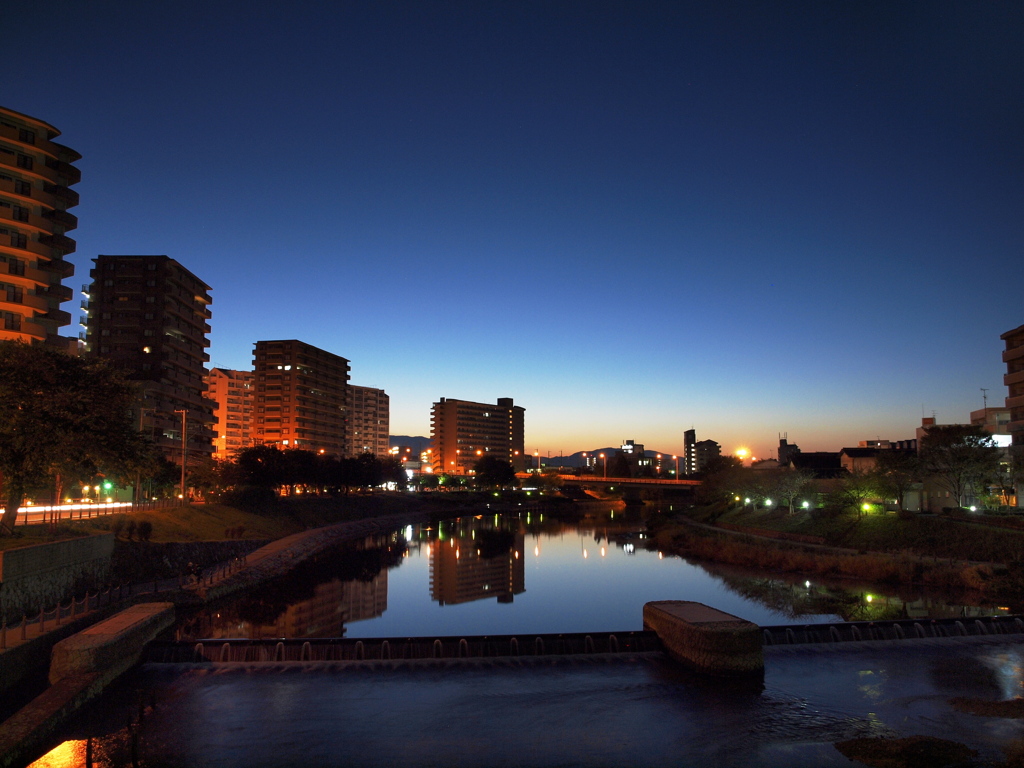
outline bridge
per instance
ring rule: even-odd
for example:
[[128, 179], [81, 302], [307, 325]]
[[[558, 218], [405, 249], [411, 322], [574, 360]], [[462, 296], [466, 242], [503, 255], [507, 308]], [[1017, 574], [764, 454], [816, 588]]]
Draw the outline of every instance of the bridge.
[[562, 481], [563, 485], [568, 484], [586, 485], [591, 486], [596, 485], [632, 487], [690, 488], [702, 485], [701, 481], [695, 480], [660, 478], [609, 477], [594, 475], [561, 475], [557, 477]]

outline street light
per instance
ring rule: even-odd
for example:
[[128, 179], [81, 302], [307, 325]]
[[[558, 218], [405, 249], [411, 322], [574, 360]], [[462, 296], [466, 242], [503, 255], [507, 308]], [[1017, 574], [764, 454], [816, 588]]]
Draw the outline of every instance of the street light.
[[537, 466], [536, 467], [536, 471], [539, 475], [541, 466], [540, 459], [539, 451], [535, 450], [534, 455], [536, 459]]
[[182, 442], [182, 458], [180, 482], [180, 496], [184, 505], [186, 482], [187, 448], [187, 410], [183, 409], [176, 409], [174, 413], [180, 413], [182, 424], [181, 432]]
[[660, 477], [661, 465], [662, 456], [659, 452], [659, 454], [656, 454], [657, 463], [656, 472]]
[[603, 475], [606, 480], [607, 478], [607, 468], [606, 457], [604, 453], [600, 453], [599, 456], [603, 463]]
[[679, 480], [679, 459], [678, 455], [673, 455], [672, 458], [675, 463], [675, 479]]

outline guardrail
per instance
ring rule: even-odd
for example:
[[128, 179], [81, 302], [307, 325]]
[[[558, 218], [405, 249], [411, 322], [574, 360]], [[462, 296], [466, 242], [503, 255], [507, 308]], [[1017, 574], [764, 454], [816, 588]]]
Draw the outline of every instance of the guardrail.
[[77, 599], [72, 597], [65, 606], [59, 602], [51, 608], [42, 607], [37, 614], [23, 616], [20, 621], [8, 624], [5, 619], [0, 619], [0, 652], [28, 640], [70, 621], [79, 619], [104, 607], [121, 603], [129, 604], [134, 597], [141, 595], [175, 592], [184, 589], [200, 589], [228, 576], [244, 567], [247, 561], [247, 556], [239, 556], [230, 561], [219, 563], [192, 574], [182, 574], [173, 578], [110, 586]]

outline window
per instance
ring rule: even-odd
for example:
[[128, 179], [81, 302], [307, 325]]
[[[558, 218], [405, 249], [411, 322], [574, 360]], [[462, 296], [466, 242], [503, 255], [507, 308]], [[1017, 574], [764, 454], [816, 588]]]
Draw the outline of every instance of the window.
[[19, 130], [19, 141], [29, 144], [35, 144], [35, 133], [30, 130], [23, 128]]
[[146, 303], [154, 304], [156, 300], [154, 296], [149, 296], [145, 297], [145, 299]]
[[17, 166], [24, 169], [29, 170], [33, 170], [33, 158], [27, 155], [19, 154], [17, 157]]
[[23, 303], [23, 290], [21, 287], [13, 285], [0, 283], [0, 291], [2, 291], [6, 301], [9, 303]]
[[2, 316], [4, 330], [13, 331], [21, 331], [21, 316], [15, 313], [9, 312], [1, 312], [0, 316]]
[[29, 182], [21, 180], [14, 180], [14, 193], [20, 195], [30, 197], [31, 195], [31, 185]]
[[104, 280], [104, 286], [107, 287], [113, 287], [114, 283], [114, 281], [110, 279], [106, 279], [108, 280]]
[[4, 262], [8, 264], [7, 269], [8, 274], [19, 276], [23, 276], [25, 269], [25, 262], [22, 260], [12, 256], [7, 256], [3, 254], [0, 254], [0, 262]]
[[23, 249], [27, 249], [27, 238], [25, 234], [13, 232], [10, 234], [11, 244], [12, 247]]
[[14, 220], [25, 222], [29, 221], [29, 209], [24, 207], [15, 205], [16, 206], [12, 206], [12, 216]]

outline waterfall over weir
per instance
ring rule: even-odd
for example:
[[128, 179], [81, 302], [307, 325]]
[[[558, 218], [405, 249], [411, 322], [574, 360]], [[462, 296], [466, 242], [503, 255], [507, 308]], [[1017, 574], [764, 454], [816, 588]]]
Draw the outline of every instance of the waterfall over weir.
[[346, 661], [481, 658], [519, 656], [565, 656], [589, 654], [633, 654], [661, 651], [661, 643], [654, 632], [627, 631], [614, 633], [580, 633], [485, 636], [352, 639], [347, 638], [256, 640], [234, 639], [208, 639], [192, 642], [153, 642], [147, 648], [144, 661], [154, 663], [216, 662]]
[[764, 646], [867, 641], [904, 640], [931, 638], [950, 638], [978, 636], [1024, 634], [1024, 619], [1019, 616], [993, 616], [977, 618], [942, 619], [906, 619], [886, 621], [858, 622], [840, 622], [802, 625], [762, 626]]
[[[626, 631], [620, 632], [388, 638], [246, 639], [202, 639], [194, 641], [154, 642], [148, 645], [143, 660], [150, 663], [229, 662], [243, 663], [317, 661], [368, 661], [516, 657], [571, 656], [598, 654], [636, 654], [662, 651], [662, 643], [654, 631]], [[1024, 618], [1017, 616], [996, 616], [980, 618], [943, 619], [909, 619], [867, 622], [837, 622], [817, 624], [762, 626], [764, 647], [793, 645], [1017, 635], [1024, 634]]]

